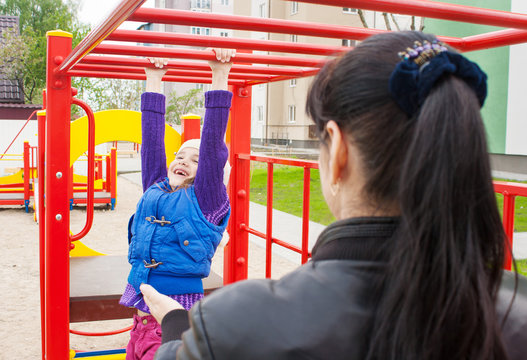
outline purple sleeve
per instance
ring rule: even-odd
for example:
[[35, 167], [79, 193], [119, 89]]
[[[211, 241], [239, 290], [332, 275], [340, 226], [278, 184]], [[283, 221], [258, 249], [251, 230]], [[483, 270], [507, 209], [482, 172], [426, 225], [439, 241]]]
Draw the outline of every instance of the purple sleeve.
[[159, 93], [145, 92], [141, 97], [142, 131], [141, 163], [142, 175], [143, 192], [156, 182], [163, 180], [167, 176], [166, 157], [164, 144], [165, 126], [165, 121], [164, 117], [165, 111], [165, 96]]
[[205, 106], [206, 110], [205, 114], [200, 146], [199, 163], [196, 176], [194, 183], [196, 196], [202, 212], [209, 222], [218, 225], [228, 212], [230, 207], [225, 185], [223, 182], [223, 170], [228, 157], [228, 151], [224, 141], [224, 137], [228, 120], [232, 97], [232, 93], [228, 91], [220, 90], [205, 92]]

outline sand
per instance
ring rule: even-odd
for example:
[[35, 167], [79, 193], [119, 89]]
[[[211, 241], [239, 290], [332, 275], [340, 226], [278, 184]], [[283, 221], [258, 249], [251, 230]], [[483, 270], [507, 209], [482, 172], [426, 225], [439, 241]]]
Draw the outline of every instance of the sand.
[[[0, 317], [0, 359], [41, 359], [39, 270], [38, 249], [38, 226], [34, 219], [33, 213], [25, 213], [23, 208], [15, 206], [0, 207], [0, 247], [3, 251], [0, 260], [0, 291], [1, 297], [0, 304], [5, 316]], [[104, 206], [96, 207], [93, 226], [88, 235], [82, 241], [91, 248], [104, 253], [114, 255], [126, 254], [128, 246], [127, 239], [127, 223], [142, 193], [139, 185], [119, 176], [117, 205], [115, 210], [111, 211]], [[70, 336], [70, 345], [72, 349], [88, 351], [124, 348], [129, 340], [129, 333], [101, 337]], [[72, 329], [91, 332], [108, 331], [125, 328], [131, 324], [131, 319], [70, 324]], [[249, 278], [263, 278], [265, 273], [265, 254], [262, 248], [249, 243]], [[299, 266], [273, 254], [273, 277], [277, 278]], [[84, 226], [86, 213], [84, 207], [76, 207], [71, 213], [71, 228], [75, 234]], [[223, 251], [219, 248], [213, 260], [212, 268], [219, 274], [223, 274]]]

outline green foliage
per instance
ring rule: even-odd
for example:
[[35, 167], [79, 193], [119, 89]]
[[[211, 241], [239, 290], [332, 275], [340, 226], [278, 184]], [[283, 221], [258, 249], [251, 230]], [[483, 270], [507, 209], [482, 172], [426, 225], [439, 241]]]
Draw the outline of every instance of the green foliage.
[[181, 96], [177, 96], [176, 90], [169, 94], [167, 104], [165, 117], [167, 122], [171, 123], [180, 124], [181, 122], [181, 116], [186, 114], [191, 113], [203, 107], [203, 91], [200, 89], [191, 89]]
[[59, 29], [73, 33], [73, 47], [83, 38], [88, 31], [88, 27], [78, 21], [76, 16], [79, 4], [68, 0], [0, 0], [0, 14], [5, 15], [19, 16], [20, 36], [7, 31], [7, 38], [4, 37], [5, 44], [10, 52], [2, 54], [0, 58], [0, 66], [4, 66], [4, 73], [9, 74], [17, 74], [15, 79], [23, 83], [25, 100], [30, 103], [41, 103], [41, 91], [45, 86], [47, 31]]
[[141, 82], [133, 80], [113, 79], [75, 78], [72, 85], [78, 89], [78, 93], [77, 97], [83, 100], [91, 107], [93, 111], [97, 111], [115, 109], [123, 109], [140, 111], [140, 97], [143, 90]]

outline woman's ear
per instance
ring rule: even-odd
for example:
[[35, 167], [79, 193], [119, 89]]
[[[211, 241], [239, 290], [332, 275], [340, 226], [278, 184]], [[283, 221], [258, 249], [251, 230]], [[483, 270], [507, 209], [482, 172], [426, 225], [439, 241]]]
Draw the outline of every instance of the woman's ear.
[[346, 138], [338, 125], [335, 121], [331, 120], [326, 123], [326, 130], [330, 141], [329, 148], [328, 164], [330, 185], [338, 184], [346, 168], [348, 160], [348, 150]]

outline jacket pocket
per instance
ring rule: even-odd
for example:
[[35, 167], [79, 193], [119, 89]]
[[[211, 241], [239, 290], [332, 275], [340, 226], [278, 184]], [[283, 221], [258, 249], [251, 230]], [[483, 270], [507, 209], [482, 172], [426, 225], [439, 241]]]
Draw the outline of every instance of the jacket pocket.
[[201, 237], [194, 229], [186, 219], [182, 219], [176, 226], [176, 230], [178, 234], [179, 243], [184, 252], [190, 256], [195, 262], [199, 263], [206, 258], [207, 252]]

